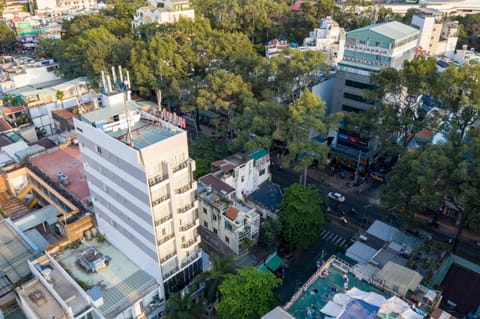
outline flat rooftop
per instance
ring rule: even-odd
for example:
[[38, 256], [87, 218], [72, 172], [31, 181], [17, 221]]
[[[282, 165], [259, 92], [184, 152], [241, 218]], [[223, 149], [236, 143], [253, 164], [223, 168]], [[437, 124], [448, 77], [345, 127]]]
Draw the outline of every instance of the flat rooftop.
[[450, 301], [456, 304], [455, 311], [459, 313], [464, 314], [468, 312], [475, 313], [480, 305], [480, 273], [465, 267], [457, 263], [453, 263], [450, 268], [442, 284], [443, 289], [442, 294], [444, 302]]
[[37, 319], [50, 319], [54, 318], [63, 319], [67, 319], [68, 317], [60, 304], [53, 296], [38, 279], [35, 280], [25, 285], [23, 285], [19, 288], [17, 288], [17, 292], [22, 300], [27, 304], [29, 309], [35, 313]]
[[89, 198], [90, 194], [85, 174], [83, 168], [81, 156], [79, 148], [75, 146], [68, 146], [68, 147], [36, 157], [31, 160], [32, 164], [40, 169], [54, 181], [58, 181], [57, 173], [61, 171], [64, 175], [68, 176], [69, 183], [63, 186], [82, 202], [86, 202]]
[[[99, 109], [88, 113], [82, 114], [78, 119], [104, 131], [107, 134], [119, 140], [128, 145], [132, 144], [135, 149], [141, 149], [161, 141], [184, 131], [182, 129], [148, 113], [141, 111], [142, 105], [134, 101], [128, 101], [124, 104], [121, 104]], [[130, 127], [131, 133], [129, 138], [127, 121]]]
[[0, 221], [0, 297], [14, 290], [14, 285], [24, 279], [30, 276], [31, 272], [28, 265], [27, 260], [35, 259], [38, 253], [14, 227], [7, 218]]
[[[344, 287], [344, 272], [340, 271], [331, 265], [328, 269], [329, 274], [326, 278], [318, 277], [311, 285], [287, 311], [296, 318], [301, 319], [306, 319], [306, 309], [309, 307], [312, 313], [312, 318], [326, 318], [320, 311], [329, 301], [333, 301], [333, 298], [336, 293], [343, 293], [347, 290]], [[381, 295], [385, 294], [382, 292], [365, 281], [361, 281], [355, 278], [354, 274], [347, 274], [348, 277], [349, 289], [355, 287], [366, 292], [375, 292]]]
[[[137, 301], [138, 297], [146, 295], [159, 286], [153, 278], [144, 272], [129, 259], [118, 250], [107, 242], [97, 242], [94, 238], [90, 241], [84, 242], [77, 248], [73, 249], [68, 249], [54, 257], [77, 282], [83, 282], [91, 288], [96, 287], [100, 288], [103, 298], [104, 303], [99, 309], [106, 318], [113, 318], [133, 303]], [[102, 269], [97, 272], [86, 272], [78, 262], [78, 256], [89, 247], [93, 247], [106, 256], [110, 257], [111, 259], [107, 267]]]

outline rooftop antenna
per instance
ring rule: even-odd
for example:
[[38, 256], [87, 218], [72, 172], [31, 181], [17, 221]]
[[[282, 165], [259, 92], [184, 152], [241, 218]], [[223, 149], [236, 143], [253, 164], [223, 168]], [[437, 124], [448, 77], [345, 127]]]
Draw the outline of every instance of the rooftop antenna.
[[111, 67], [112, 73], [112, 77], [113, 83], [114, 85], [118, 85], [117, 78], [115, 71], [115, 67], [113, 66]]
[[129, 114], [127, 106], [127, 102], [128, 86], [126, 82], [123, 82], [123, 89], [124, 97], [123, 95], [124, 100], [124, 104], [126, 120], [127, 124], [127, 144], [132, 147], [135, 147], [133, 140], [131, 128], [129, 118]]

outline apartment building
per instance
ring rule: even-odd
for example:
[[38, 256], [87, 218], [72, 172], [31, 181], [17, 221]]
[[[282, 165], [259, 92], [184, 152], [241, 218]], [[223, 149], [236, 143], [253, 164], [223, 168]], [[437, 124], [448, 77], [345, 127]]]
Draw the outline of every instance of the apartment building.
[[156, 318], [165, 310], [165, 303], [160, 297], [160, 287], [153, 277], [143, 271], [116, 248], [107, 242], [98, 242], [93, 238], [77, 246], [62, 250], [56, 249], [28, 262], [33, 279], [20, 285], [16, 289], [17, 302], [28, 319], [111, 319]]
[[452, 21], [444, 18], [443, 14], [440, 10], [431, 8], [419, 8], [412, 18], [411, 26], [421, 31], [418, 40], [418, 48], [424, 50], [426, 54], [437, 56], [446, 56], [453, 59], [458, 39], [459, 26], [458, 21]]
[[321, 19], [319, 27], [310, 32], [308, 37], [304, 39], [303, 46], [310, 50], [318, 51], [324, 53], [328, 61], [335, 63], [337, 63], [342, 60], [344, 51], [345, 39], [345, 30], [339, 26], [339, 24], [330, 17]]
[[147, 24], [156, 23], [160, 24], [167, 23], [175, 23], [182, 17], [184, 18], [195, 19], [195, 12], [192, 5], [190, 4], [189, 0], [149, 0], [148, 5], [138, 9], [133, 19], [132, 24], [133, 28], [136, 28], [142, 25]]
[[254, 208], [241, 204], [232, 197], [213, 190], [213, 187], [202, 187], [202, 190], [198, 193], [199, 203], [199, 213], [201, 225], [213, 233], [231, 249], [236, 255], [248, 248], [250, 244], [258, 240], [260, 225], [260, 216]]
[[200, 236], [197, 231], [199, 220], [197, 211], [198, 203], [195, 197], [197, 184], [193, 177], [195, 162], [188, 157], [187, 133], [182, 129], [141, 110], [137, 102], [127, 101], [123, 103], [84, 114], [74, 119], [85, 170], [99, 229], [109, 242], [130, 258], [143, 270], [156, 279], [161, 288], [160, 298], [168, 297], [169, 293], [178, 291], [188, 285], [201, 270]]
[[259, 186], [270, 178], [269, 165], [270, 167], [270, 157], [268, 151], [264, 149], [261, 149], [246, 155], [239, 153], [233, 155], [225, 159], [216, 161], [211, 164], [214, 171], [211, 175], [233, 188], [235, 191], [235, 197], [241, 200], [245, 200], [245, 197], [257, 190]]
[[[359, 112], [367, 110], [372, 106], [373, 101], [369, 101], [364, 95], [365, 91], [375, 88], [371, 82], [371, 74], [388, 67], [400, 69], [405, 61], [413, 58], [420, 32], [414, 28], [395, 21], [365, 27], [348, 32], [346, 36], [345, 49], [343, 60], [339, 62], [336, 77], [332, 105], [332, 112]], [[378, 144], [374, 139], [367, 134], [362, 136], [356, 132], [352, 132], [341, 126], [331, 146], [331, 155], [336, 162], [352, 167], [356, 167], [359, 160], [362, 166], [366, 166], [369, 161], [375, 156]]]

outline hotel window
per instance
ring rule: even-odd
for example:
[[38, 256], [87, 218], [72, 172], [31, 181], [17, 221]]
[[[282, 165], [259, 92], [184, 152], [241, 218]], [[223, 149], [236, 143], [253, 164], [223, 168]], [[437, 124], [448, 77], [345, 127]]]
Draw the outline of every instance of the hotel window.
[[204, 223], [204, 227], [208, 228], [208, 224], [205, 220]]
[[229, 243], [229, 239], [226, 235], [225, 237], [225, 242], [228, 243]]
[[101, 147], [97, 146], [95, 146], [96, 150], [96, 152], [100, 153], [101, 155], [102, 151]]

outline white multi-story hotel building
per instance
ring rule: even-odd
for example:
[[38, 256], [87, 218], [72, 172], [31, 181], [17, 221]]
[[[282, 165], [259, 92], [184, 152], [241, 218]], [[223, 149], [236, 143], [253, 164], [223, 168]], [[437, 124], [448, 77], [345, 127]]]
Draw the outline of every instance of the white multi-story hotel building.
[[187, 135], [185, 131], [148, 113], [141, 111], [134, 101], [123, 103], [84, 114], [74, 120], [86, 174], [99, 229], [109, 242], [116, 247], [156, 280], [163, 288], [166, 295], [184, 288], [201, 270], [200, 236], [197, 231], [199, 220], [197, 211], [198, 205], [195, 196], [197, 185], [193, 177], [195, 162], [188, 157]]

